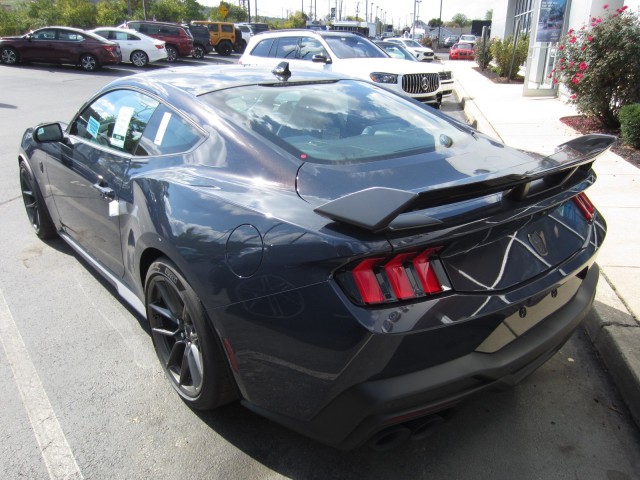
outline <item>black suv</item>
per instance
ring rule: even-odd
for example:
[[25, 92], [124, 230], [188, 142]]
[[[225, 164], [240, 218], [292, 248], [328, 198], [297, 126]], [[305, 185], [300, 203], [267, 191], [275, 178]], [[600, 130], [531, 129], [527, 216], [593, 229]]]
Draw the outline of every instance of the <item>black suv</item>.
[[203, 25], [181, 24], [183, 28], [190, 32], [193, 38], [193, 50], [192, 57], [198, 59], [202, 59], [207, 54], [213, 51], [213, 46], [211, 43], [208, 29]]

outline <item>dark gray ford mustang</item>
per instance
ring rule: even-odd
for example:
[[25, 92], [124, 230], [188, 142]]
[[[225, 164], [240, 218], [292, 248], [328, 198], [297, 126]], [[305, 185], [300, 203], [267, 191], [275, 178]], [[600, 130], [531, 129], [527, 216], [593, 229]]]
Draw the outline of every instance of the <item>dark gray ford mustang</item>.
[[39, 238], [60, 236], [115, 286], [123, 298], [149, 320], [158, 357], [177, 393], [195, 409], [210, 409], [239, 398], [249, 409], [319, 441], [347, 449], [369, 441], [375, 448], [389, 448], [408, 438], [425, 436], [458, 402], [481, 390], [515, 384], [553, 355], [577, 327], [592, 305], [598, 274], [595, 257], [606, 232], [605, 222], [583, 191], [595, 181], [591, 163], [612, 144], [612, 136], [590, 135], [568, 142], [548, 157], [511, 149], [431, 109], [365, 82], [318, 72], [293, 72], [283, 63], [274, 72], [240, 67], [175, 68], [115, 80], [90, 99], [68, 125], [46, 123], [25, 132], [19, 155], [21, 189], [28, 216]]

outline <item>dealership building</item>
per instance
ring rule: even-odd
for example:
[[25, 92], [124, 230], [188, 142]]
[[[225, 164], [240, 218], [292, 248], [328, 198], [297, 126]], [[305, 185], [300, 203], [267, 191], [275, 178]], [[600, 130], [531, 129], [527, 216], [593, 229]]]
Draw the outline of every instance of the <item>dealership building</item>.
[[491, 37], [504, 38], [513, 35], [528, 35], [530, 43], [526, 66], [523, 96], [544, 96], [557, 95], [557, 87], [548, 76], [554, 67], [557, 49], [560, 40], [570, 28], [577, 29], [590, 24], [593, 17], [603, 17], [608, 11], [613, 11], [625, 5], [632, 9], [640, 9], [640, 0], [509, 0], [505, 2], [496, 2], [493, 11], [491, 33]]

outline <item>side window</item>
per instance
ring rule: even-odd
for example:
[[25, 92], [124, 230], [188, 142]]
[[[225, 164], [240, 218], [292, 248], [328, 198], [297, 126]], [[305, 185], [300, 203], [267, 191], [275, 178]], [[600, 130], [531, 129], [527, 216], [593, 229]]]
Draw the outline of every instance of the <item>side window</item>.
[[[125, 36], [121, 39], [124, 40], [135, 41], [139, 41], [140, 39], [140, 38], [132, 34], [126, 34], [122, 32], [117, 32], [120, 34]], [[118, 39], [120, 39], [119, 37]]]
[[76, 42], [83, 41], [84, 37], [80, 34], [74, 32], [60, 31], [59, 30], [58, 36], [58, 40], [63, 41], [72, 41]]
[[35, 33], [32, 37], [33, 40], [48, 41], [57, 39], [56, 38], [56, 31], [52, 29], [44, 29], [46, 30], [41, 30]]
[[233, 32], [234, 30], [234, 26], [232, 25], [221, 25], [221, 28], [222, 32], [227, 32], [225, 33]]
[[173, 154], [188, 151], [200, 141], [202, 137], [197, 130], [173, 111], [161, 104], [155, 111], [150, 119], [142, 137], [139, 142], [135, 154], [138, 156]]
[[70, 133], [91, 142], [129, 153], [133, 153], [150, 118], [158, 106], [159, 102], [143, 94], [129, 90], [117, 90], [108, 93], [97, 99], [82, 112], [72, 125]]
[[209, 31], [212, 32], [218, 32], [218, 24], [209, 24], [208, 27]]
[[175, 36], [179, 35], [178, 29], [174, 27], [168, 26], [160, 26], [159, 29], [159, 33], [164, 35], [168, 35]]
[[103, 38], [108, 39], [112, 36], [112, 32], [108, 31], [99, 31], [97, 32], [93, 32], [97, 35], [98, 35]]
[[252, 55], [260, 57], [269, 57], [269, 53], [273, 44], [274, 39], [267, 39], [258, 43], [252, 51], [251, 54]]
[[326, 51], [322, 45], [317, 39], [308, 37], [303, 37], [300, 42], [299, 51], [299, 59], [311, 61], [314, 55], [324, 55], [325, 57], [329, 57]]
[[299, 37], [282, 37], [277, 40], [277, 45], [274, 53], [273, 48], [270, 56], [278, 58], [289, 59], [295, 59], [297, 55], [297, 51], [299, 39]]

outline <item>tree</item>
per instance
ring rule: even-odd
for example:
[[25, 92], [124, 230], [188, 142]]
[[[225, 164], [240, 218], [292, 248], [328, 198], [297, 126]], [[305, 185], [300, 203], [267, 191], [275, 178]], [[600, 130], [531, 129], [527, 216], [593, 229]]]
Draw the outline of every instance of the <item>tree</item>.
[[88, 0], [58, 0], [57, 7], [63, 24], [69, 26], [86, 29], [92, 28], [96, 26], [96, 20], [97, 10], [95, 5]]
[[488, 9], [485, 14], [485, 18], [483, 19], [490, 21], [492, 20], [493, 13], [493, 9]]
[[178, 0], [155, 0], [148, 8], [148, 15], [159, 21], [179, 22], [183, 20], [185, 16], [184, 4]]
[[[570, 29], [558, 48], [557, 63], [550, 76], [554, 83], [561, 83], [571, 94], [571, 99], [580, 113], [598, 119], [605, 127], [619, 127], [618, 115], [621, 108], [626, 105], [640, 102], [640, 45], [637, 40], [640, 36], [640, 19], [637, 13], [631, 12], [625, 5], [614, 12], [607, 13], [605, 17], [592, 18], [589, 26], [584, 26], [577, 31]], [[608, 11], [608, 5], [604, 4], [603, 8]]]
[[223, 16], [220, 12], [219, 7], [215, 7], [211, 8], [209, 12], [209, 16], [212, 20], [219, 21], [234, 22], [234, 23], [247, 21], [248, 15], [245, 9], [225, 2], [221, 2], [220, 5], [226, 7], [228, 12], [226, 16]]
[[470, 25], [471, 24], [471, 20], [465, 15], [461, 13], [456, 13], [452, 18], [450, 23], [452, 27], [453, 26], [463, 28]]
[[444, 25], [444, 23], [441, 19], [437, 18], [433, 18], [426, 24], [430, 27], [440, 27]]
[[126, 0], [107, 0], [98, 3], [96, 6], [96, 24], [102, 26], [112, 26], [119, 25], [128, 18], [128, 6]]

